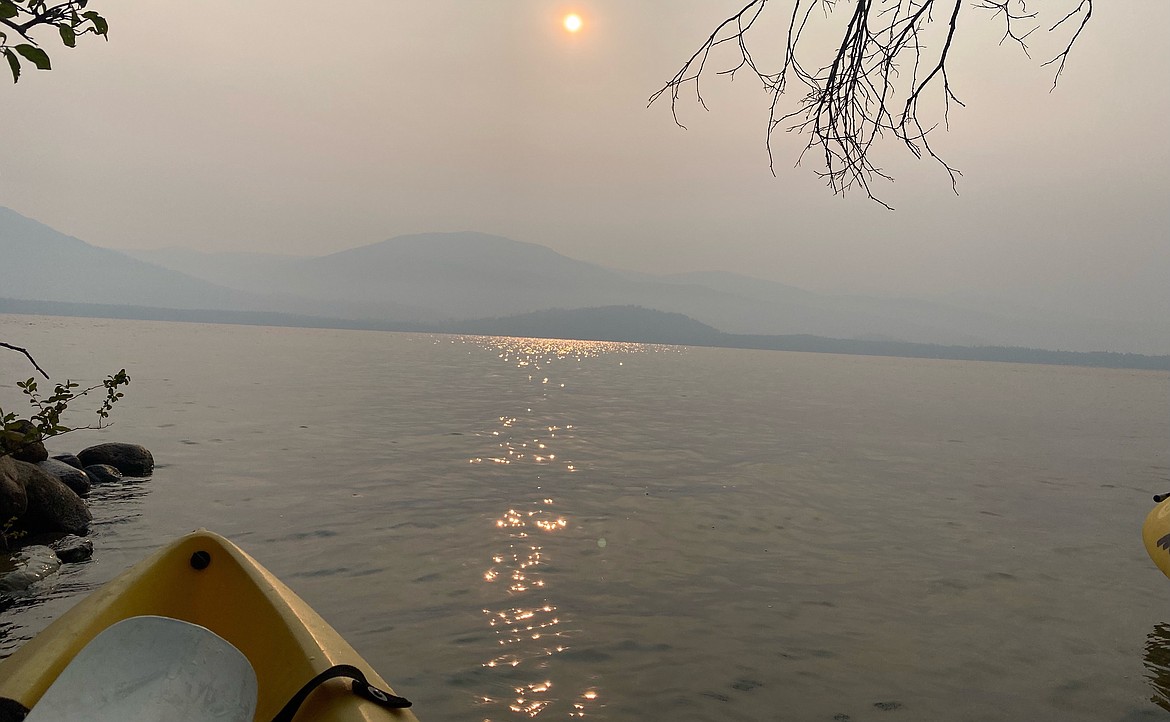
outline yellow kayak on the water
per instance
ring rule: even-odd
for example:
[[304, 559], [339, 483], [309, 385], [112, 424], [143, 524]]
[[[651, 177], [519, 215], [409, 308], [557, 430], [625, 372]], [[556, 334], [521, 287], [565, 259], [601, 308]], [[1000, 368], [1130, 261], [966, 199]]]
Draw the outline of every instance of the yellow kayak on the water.
[[1153, 497], [1158, 504], [1149, 513], [1143, 525], [1142, 537], [1146, 550], [1150, 557], [1158, 567], [1166, 576], [1170, 578], [1170, 494], [1164, 494]]
[[[300, 598], [252, 558], [228, 540], [207, 531], [199, 531], [175, 541], [91, 594], [0, 663], [0, 711], [30, 709], [28, 720], [106, 719], [297, 720], [386, 722], [416, 721], [408, 706], [341, 636]], [[181, 716], [160, 710], [182, 710]]]

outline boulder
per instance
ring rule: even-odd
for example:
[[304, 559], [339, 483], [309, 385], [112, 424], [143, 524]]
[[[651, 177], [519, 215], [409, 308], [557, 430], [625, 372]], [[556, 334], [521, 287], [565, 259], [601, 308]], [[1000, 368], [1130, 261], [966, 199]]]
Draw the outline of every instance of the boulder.
[[11, 592], [23, 590], [57, 570], [61, 563], [54, 551], [46, 546], [27, 546], [15, 552], [0, 556], [0, 592]]
[[77, 455], [84, 466], [99, 464], [107, 464], [116, 468], [124, 475], [140, 477], [148, 476], [153, 472], [154, 462], [151, 452], [139, 445], [120, 443], [106, 443], [90, 447], [83, 450]]
[[0, 454], [7, 454], [20, 461], [35, 463], [48, 458], [48, 453], [42, 441], [41, 436], [29, 420], [21, 420], [0, 431]]
[[30, 534], [53, 532], [63, 532], [84, 535], [92, 518], [90, 511], [83, 500], [60, 480], [43, 471], [35, 465], [13, 460], [17, 473], [17, 480], [26, 492], [28, 503], [26, 511], [19, 521], [20, 528]]
[[90, 479], [86, 472], [57, 459], [48, 459], [36, 463], [37, 467], [60, 480], [78, 495], [84, 497], [89, 493], [91, 484]]
[[28, 501], [24, 486], [19, 482], [16, 461], [7, 456], [0, 456], [0, 530], [4, 529], [6, 525], [24, 515], [27, 509]]
[[94, 464], [84, 468], [84, 470], [93, 484], [107, 483], [121, 480], [123, 477], [122, 473], [114, 467], [107, 464]]
[[48, 547], [54, 551], [62, 563], [74, 563], [84, 561], [92, 557], [93, 543], [89, 538], [61, 532], [43, 533], [24, 537], [19, 540], [20, 547], [39, 546]]
[[83, 469], [83, 466], [76, 455], [65, 453], [63, 454], [54, 454], [51, 458], [61, 461], [77, 469]]
[[69, 534], [48, 545], [63, 563], [77, 563], [91, 558], [93, 553], [93, 542], [88, 538]]

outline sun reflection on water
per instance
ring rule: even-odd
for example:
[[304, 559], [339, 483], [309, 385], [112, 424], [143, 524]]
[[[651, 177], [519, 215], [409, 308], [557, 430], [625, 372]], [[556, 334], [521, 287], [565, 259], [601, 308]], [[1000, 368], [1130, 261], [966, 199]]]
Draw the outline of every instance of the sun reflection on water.
[[[564, 619], [557, 606], [545, 596], [546, 584], [542, 569], [548, 559], [541, 538], [567, 529], [567, 517], [553, 512], [554, 498], [544, 497], [521, 508], [511, 507], [494, 520], [493, 527], [506, 533], [507, 551], [493, 553], [490, 558], [491, 566], [482, 574], [486, 583], [503, 585], [507, 598], [514, 601], [500, 609], [484, 608], [482, 614], [496, 637], [496, 653], [481, 664], [488, 669], [513, 669], [531, 666], [533, 674], [547, 674], [548, 665], [540, 662], [568, 650], [569, 631], [564, 628]], [[505, 699], [482, 697], [479, 704], [500, 707], [516, 715], [535, 717], [550, 709], [558, 700], [553, 694], [554, 682], [545, 677], [536, 681], [512, 687], [512, 696]], [[583, 713], [574, 703], [571, 715]]]
[[[678, 349], [640, 344], [536, 339], [468, 337], [465, 342], [478, 343], [521, 372], [520, 380], [532, 391], [518, 403], [519, 413], [499, 415], [472, 437], [485, 447], [469, 459], [470, 464], [499, 465], [494, 478], [507, 480], [501, 487], [531, 478], [534, 487], [525, 500], [510, 502], [490, 523], [493, 544], [502, 545], [488, 554], [482, 576], [486, 589], [496, 590], [498, 604], [486, 604], [481, 612], [496, 642], [481, 667], [499, 674], [494, 693], [477, 695], [473, 703], [485, 710], [484, 722], [491, 722], [490, 711], [532, 718], [542, 715], [584, 717], [602, 708], [597, 687], [556, 681], [556, 656], [570, 649], [572, 637], [581, 631], [567, 627], [573, 621], [553, 600], [555, 576], [548, 575], [550, 560], [574, 538], [575, 522], [571, 510], [557, 507], [557, 480], [582, 468], [569, 457], [577, 441], [575, 425], [556, 415], [563, 405], [552, 403], [572, 393], [573, 375], [583, 362], [617, 354], [642, 353]], [[532, 413], [540, 402], [539, 417]]]
[[[512, 434], [512, 430], [518, 419], [514, 417], [501, 416], [498, 420], [502, 429], [489, 431], [486, 435], [498, 439], [496, 453], [469, 458], [469, 462], [473, 464], [491, 463], [500, 464], [510, 464], [518, 462], [525, 462], [546, 465], [558, 462], [557, 454], [549, 449], [556, 438], [556, 431], [572, 430], [573, 426], [567, 423], [564, 427], [554, 425], [539, 430], [548, 436], [519, 437]], [[568, 471], [576, 470], [572, 462], [561, 459], [559, 463]]]

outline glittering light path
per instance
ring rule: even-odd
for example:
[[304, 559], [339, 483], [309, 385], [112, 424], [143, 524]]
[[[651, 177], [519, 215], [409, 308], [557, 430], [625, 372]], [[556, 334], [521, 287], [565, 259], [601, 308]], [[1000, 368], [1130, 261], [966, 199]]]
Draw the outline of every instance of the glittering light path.
[[522, 409], [498, 416], [490, 428], [477, 435], [483, 450], [468, 460], [472, 464], [497, 465], [502, 472], [518, 474], [535, 471], [533, 480], [539, 482], [526, 498], [513, 501], [492, 521], [490, 539], [495, 548], [489, 555], [481, 579], [498, 592], [499, 603], [482, 608], [483, 615], [497, 645], [482, 667], [499, 674], [496, 695], [481, 695], [474, 700], [485, 722], [491, 722], [493, 712], [506, 717], [566, 716], [579, 719], [605, 707], [598, 686], [565, 690], [556, 681], [555, 657], [571, 648], [571, 637], [581, 632], [565, 626], [569, 619], [554, 601], [556, 589], [545, 571], [552, 554], [546, 547], [575, 523], [569, 515], [558, 511], [550, 480], [559, 475], [575, 474], [580, 467], [559, 448], [575, 439], [575, 426], [567, 420], [548, 421], [566, 405], [556, 403], [562, 394], [571, 392], [571, 383], [558, 374], [564, 369], [576, 369], [589, 360], [617, 354], [646, 352], [654, 347], [620, 343], [483, 337], [476, 342], [496, 352], [500, 361], [515, 367], [530, 390]]

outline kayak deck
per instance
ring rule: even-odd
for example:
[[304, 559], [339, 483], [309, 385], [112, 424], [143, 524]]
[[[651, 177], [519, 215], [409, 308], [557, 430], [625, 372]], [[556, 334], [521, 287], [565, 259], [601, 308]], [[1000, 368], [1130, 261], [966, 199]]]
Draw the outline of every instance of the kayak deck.
[[[232, 644], [251, 662], [257, 676], [258, 696], [255, 720], [271, 720], [308, 680], [336, 664], [352, 664], [364, 672], [372, 685], [388, 689], [384, 680], [318, 614], [250, 556], [219, 535], [201, 530], [179, 539], [108, 583], [71, 609], [0, 664], [0, 697], [12, 698], [31, 709], [66, 666], [93, 638], [110, 626], [129, 617], [151, 615], [174, 618], [205, 627]], [[296, 719], [343, 722], [349, 720], [387, 721], [416, 719], [409, 710], [388, 710], [353, 695], [342, 680], [327, 682], [309, 697]]]

